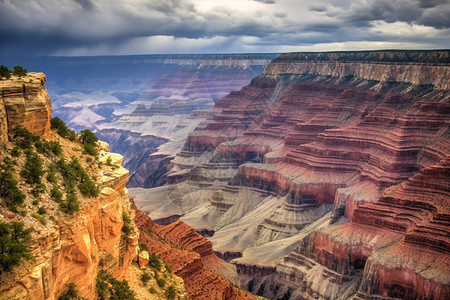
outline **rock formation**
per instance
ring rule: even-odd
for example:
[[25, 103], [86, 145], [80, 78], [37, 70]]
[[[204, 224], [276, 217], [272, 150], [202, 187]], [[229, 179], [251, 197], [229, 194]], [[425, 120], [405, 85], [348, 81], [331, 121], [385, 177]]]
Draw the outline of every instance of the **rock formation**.
[[8, 134], [11, 134], [11, 130], [17, 126], [23, 126], [27, 128], [33, 133], [41, 135], [45, 137], [49, 134], [50, 126], [50, 121], [52, 110], [50, 99], [45, 88], [46, 76], [41, 73], [28, 73], [27, 77], [18, 77], [14, 76], [11, 80], [0, 81], [0, 143], [5, 144], [8, 140]]
[[[447, 244], [449, 239], [448, 172], [450, 110], [449, 99], [450, 51], [439, 51], [392, 51], [283, 54], [266, 66], [265, 71], [247, 86], [220, 99], [210, 111], [211, 117], [190, 133], [182, 150], [173, 161], [168, 186], [140, 193], [135, 202], [153, 217], [163, 218], [175, 213], [198, 230], [215, 230], [211, 239], [214, 249], [237, 264], [241, 284], [255, 293], [276, 299], [373, 297], [430, 298], [447, 299], [449, 294], [448, 273], [450, 262]], [[157, 199], [162, 197], [168, 210], [165, 216]], [[258, 261], [258, 250], [267, 251], [266, 256]], [[425, 253], [423, 262], [417, 263], [419, 253]]]
[[[110, 153], [108, 143], [98, 142], [99, 153], [97, 159], [84, 153], [79, 142], [66, 139], [57, 134], [55, 130], [50, 130], [51, 104], [45, 88], [45, 74], [32, 72], [25, 77], [0, 81], [2, 99], [1, 108], [5, 122], [3, 127], [0, 157], [2, 165], [13, 157], [18, 168], [14, 172], [21, 176], [19, 170], [24, 167], [25, 158], [21, 151], [13, 155], [17, 142], [13, 129], [19, 126], [62, 146], [61, 153], [53, 155], [45, 152], [40, 153], [36, 145], [23, 152], [37, 152], [49, 174], [55, 171], [55, 165], [60, 165], [64, 157], [78, 160], [80, 168], [85, 168], [98, 187], [98, 196], [86, 196], [79, 190], [75, 188], [79, 203], [79, 211], [68, 212], [61, 209], [60, 204], [53, 198], [52, 185], [47, 175], [42, 178], [43, 191], [34, 196], [31, 190], [32, 185], [22, 178], [18, 186], [26, 195], [24, 205], [18, 205], [19, 210], [14, 211], [5, 205], [4, 198], [0, 199], [0, 222], [19, 221], [34, 229], [30, 248], [33, 259], [22, 263], [10, 272], [5, 272], [0, 268], [0, 299], [56, 299], [66, 290], [69, 283], [75, 285], [80, 296], [86, 299], [97, 299], [97, 275], [105, 272], [120, 280], [127, 279], [137, 300], [152, 297], [164, 297], [165, 290], [156, 281], [150, 290], [144, 286], [141, 275], [148, 271], [149, 252], [157, 254], [166, 266], [171, 266], [175, 274], [168, 274], [166, 281], [174, 285], [179, 299], [255, 299], [251, 294], [235, 287], [230, 281], [237, 283], [235, 267], [213, 255], [211, 242], [196, 233], [193, 228], [181, 222], [166, 226], [155, 225], [144, 213], [137, 211], [125, 188], [130, 174], [122, 165], [124, 159], [120, 154]], [[24, 82], [38, 88], [39, 93], [17, 94], [14, 99], [10, 94]], [[62, 174], [56, 176], [59, 188], [67, 193], [69, 189]], [[139, 250], [138, 241], [147, 244], [149, 250]], [[155, 278], [157, 274], [150, 271], [146, 274]], [[39, 205], [41, 213], [33, 213]]]
[[213, 254], [211, 242], [194, 231], [192, 227], [182, 222], [178, 221], [166, 226], [156, 225], [144, 212], [138, 212], [134, 220], [141, 230], [141, 234], [139, 242], [147, 245], [150, 251], [157, 254], [172, 270], [177, 275], [183, 278], [189, 296], [193, 299], [255, 299], [251, 294], [235, 287], [229, 280], [236, 282], [237, 278], [233, 277], [236, 273], [234, 267], [226, 263]]
[[[132, 223], [133, 232], [126, 237], [122, 232], [123, 221], [122, 214], [132, 214], [128, 194], [125, 185], [128, 179], [128, 171], [120, 166], [122, 160], [120, 155], [109, 154], [107, 145], [101, 149], [100, 156], [113, 156], [115, 168], [110, 170], [102, 169], [96, 171], [100, 193], [98, 197], [89, 198], [78, 195], [80, 202], [80, 211], [72, 215], [60, 212], [48, 193], [41, 194], [39, 202], [52, 217], [54, 221], [41, 222], [27, 215], [27, 211], [34, 208], [31, 204], [25, 204], [25, 216], [9, 212], [5, 207], [0, 207], [0, 221], [21, 221], [35, 229], [31, 249], [33, 260], [18, 268], [11, 275], [3, 274], [1, 278], [0, 299], [55, 299], [65, 290], [68, 283], [75, 283], [81, 296], [91, 299], [96, 298], [96, 275], [102, 269], [118, 278], [124, 278], [131, 263], [135, 256], [139, 233]], [[6, 134], [18, 126], [22, 126], [31, 132], [63, 144], [63, 156], [81, 156], [76, 144], [62, 138], [50, 130], [50, 119], [52, 111], [50, 100], [45, 88], [45, 75], [41, 73], [30, 73], [25, 77], [0, 81], [2, 100], [1, 107], [7, 120], [6, 126], [2, 127], [2, 145], [8, 148], [9, 144]], [[21, 189], [24, 193], [29, 187], [22, 181]]]

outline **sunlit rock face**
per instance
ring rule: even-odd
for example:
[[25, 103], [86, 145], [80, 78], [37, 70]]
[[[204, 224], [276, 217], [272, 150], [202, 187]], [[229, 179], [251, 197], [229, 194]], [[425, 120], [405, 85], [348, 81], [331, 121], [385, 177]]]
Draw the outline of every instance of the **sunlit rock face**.
[[33, 133], [38, 134], [44, 137], [48, 136], [50, 129], [50, 120], [52, 112], [52, 107], [49, 96], [45, 88], [46, 76], [42, 73], [29, 73], [23, 77], [13, 76], [8, 80], [0, 80], [0, 143], [6, 143], [8, 139], [8, 135], [12, 135], [11, 130], [19, 125], [27, 128]]
[[[130, 223], [130, 234], [126, 237], [122, 232], [123, 221], [122, 214], [134, 216], [126, 186], [130, 172], [121, 166], [122, 155], [109, 153], [109, 145], [99, 142], [100, 162], [105, 163], [108, 156], [115, 168], [105, 169], [98, 168], [94, 170], [99, 193], [98, 197], [89, 197], [78, 194], [81, 209], [71, 215], [61, 212], [58, 203], [52, 200], [49, 191], [40, 194], [36, 205], [26, 204], [21, 206], [20, 210], [31, 209], [35, 206], [45, 204], [49, 213], [53, 219], [40, 223], [24, 210], [22, 214], [12, 212], [2, 205], [0, 209], [0, 222], [18, 221], [35, 230], [32, 235], [33, 241], [30, 248], [33, 259], [18, 266], [10, 273], [0, 273], [0, 299], [56, 299], [67, 289], [66, 284], [75, 283], [81, 296], [88, 299], [97, 299], [96, 278], [99, 271], [104, 270], [120, 279], [124, 278], [135, 255], [139, 233], [133, 222]], [[20, 78], [14, 76], [7, 80], [0, 81], [0, 116], [2, 120], [0, 145], [2, 149], [1, 159], [3, 164], [5, 149], [11, 148], [11, 140], [14, 128], [20, 126], [43, 138], [59, 142], [62, 146], [62, 156], [77, 158], [86, 167], [85, 161], [78, 143], [65, 140], [50, 129], [50, 121], [52, 114], [52, 106], [45, 86], [46, 76], [41, 73], [30, 73]], [[23, 179], [19, 181], [19, 188], [25, 194], [29, 188]], [[40, 154], [41, 158], [47, 165], [52, 158]], [[16, 160], [24, 159], [18, 156]], [[47, 191], [51, 188], [47, 184]], [[27, 201], [31, 202], [28, 195]]]
[[[131, 189], [137, 205], [156, 220], [177, 216], [201, 232], [215, 232], [211, 239], [213, 249], [237, 265], [241, 284], [253, 292], [271, 298], [314, 298], [325, 299], [359, 297], [448, 298], [448, 271], [450, 263], [447, 249], [449, 224], [448, 187], [448, 156], [450, 152], [449, 128], [450, 122], [449, 87], [450, 51], [374, 51], [376, 52], [304, 53], [284, 54], [267, 65], [263, 74], [253, 79], [250, 84], [221, 98], [209, 111], [210, 117], [189, 134], [181, 151], [172, 162], [172, 168], [167, 180], [169, 185], [149, 190]], [[426, 253], [424, 263], [414, 263], [419, 252]]]

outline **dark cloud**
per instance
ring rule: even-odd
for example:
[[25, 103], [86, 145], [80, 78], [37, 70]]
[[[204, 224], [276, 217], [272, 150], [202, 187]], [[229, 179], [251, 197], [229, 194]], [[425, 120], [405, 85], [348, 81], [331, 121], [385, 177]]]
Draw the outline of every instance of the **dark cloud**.
[[95, 4], [91, 1], [93, 0], [73, 0], [76, 2], [84, 9], [86, 10], [90, 10], [94, 8], [95, 6]]
[[[297, 45], [313, 45], [322, 43], [381, 42], [413, 44], [419, 42], [430, 47], [449, 47], [450, 0], [373, 0], [361, 1], [339, 0], [321, 0], [313, 3], [293, 0], [242, 0], [238, 6], [226, 0], [205, 1], [199, 0], [31, 0], [24, 1], [10, 0], [0, 0], [0, 58], [18, 55], [46, 55], [71, 53], [96, 54], [122, 53], [133, 54], [134, 48], [144, 51], [174, 51], [174, 44], [198, 51], [209, 49], [244, 51], [276, 51]], [[213, 43], [218, 43], [215, 49]]]
[[421, 8], [430, 8], [438, 6], [442, 4], [444, 4], [449, 5], [450, 1], [448, 0], [418, 0], [419, 6]]
[[275, 4], [276, 2], [276, 0], [253, 0], [255, 1], [264, 3], [269, 4]]

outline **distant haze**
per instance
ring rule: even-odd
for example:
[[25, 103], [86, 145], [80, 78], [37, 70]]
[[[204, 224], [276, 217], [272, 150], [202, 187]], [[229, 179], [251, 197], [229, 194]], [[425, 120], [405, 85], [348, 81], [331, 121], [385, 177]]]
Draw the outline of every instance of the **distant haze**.
[[167, 53], [256, 53], [306, 51], [381, 49], [432, 49], [450, 47], [450, 0], [322, 0], [316, 1], [294, 0], [116, 0], [0, 0], [0, 61], [13, 61], [18, 57], [55, 55], [74, 56], [97, 55], [121, 55]]

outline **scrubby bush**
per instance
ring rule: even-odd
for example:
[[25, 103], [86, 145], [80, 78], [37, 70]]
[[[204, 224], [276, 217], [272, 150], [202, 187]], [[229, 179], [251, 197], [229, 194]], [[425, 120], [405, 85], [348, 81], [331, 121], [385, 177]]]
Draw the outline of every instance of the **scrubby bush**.
[[58, 155], [62, 154], [62, 148], [61, 144], [57, 141], [49, 141], [45, 140], [41, 141], [40, 140], [35, 143], [36, 151], [43, 154], [52, 155]]
[[151, 275], [149, 273], [145, 272], [142, 274], [141, 275], [141, 281], [145, 284], [151, 279]]
[[19, 127], [16, 127], [12, 130], [13, 134], [12, 140], [13, 140], [19, 148], [26, 149], [31, 149], [34, 144], [40, 140], [40, 137], [31, 133], [25, 128], [21, 126], [17, 126]]
[[11, 72], [8, 67], [7, 67], [3, 65], [1, 65], [0, 68], [0, 80], [1, 78], [2, 77], [6, 77], [4, 78], [9, 79], [11, 76]]
[[63, 158], [62, 158], [56, 162], [56, 167], [60, 172], [62, 176], [65, 180], [65, 185], [71, 187], [72, 187], [76, 184], [78, 184], [79, 191], [85, 196], [95, 197], [98, 196], [98, 189], [94, 182], [92, 181], [90, 177], [76, 158], [73, 156], [71, 162], [67, 164]]
[[29, 249], [29, 245], [31, 241], [31, 232], [34, 230], [31, 228], [24, 229], [24, 224], [20, 222], [12, 222], [8, 223], [4, 222], [0, 222], [0, 274], [11, 271], [13, 267], [17, 266], [24, 260], [28, 260], [32, 258], [31, 253]]
[[58, 297], [58, 300], [70, 300], [74, 299], [79, 300], [84, 298], [81, 298], [79, 295], [78, 289], [77, 291], [76, 286], [74, 283], [70, 283], [65, 286], [68, 288], [67, 291], [66, 291]]
[[57, 179], [55, 173], [53, 171], [49, 171], [47, 174], [47, 180], [48, 182], [53, 184], [57, 184]]
[[145, 244], [139, 244], [139, 247], [140, 251], [148, 251], [148, 246]]
[[46, 190], [46, 188], [44, 184], [42, 183], [35, 185], [31, 191], [31, 194], [35, 197], [37, 198], [39, 195], [40, 194], [45, 192]]
[[50, 196], [54, 201], [59, 203], [60, 202], [62, 201], [62, 197], [63, 195], [58, 186], [54, 185], [51, 190], [50, 192]]
[[46, 214], [46, 211], [44, 206], [42, 206], [38, 209], [37, 213], [40, 215]]
[[83, 144], [84, 152], [88, 154], [93, 156], [97, 156], [98, 154], [98, 144], [97, 146], [98, 139], [93, 132], [88, 129], [87, 129], [80, 131], [80, 142]]
[[56, 131], [60, 136], [67, 139], [71, 141], [74, 141], [76, 138], [76, 134], [73, 130], [69, 129], [63, 121], [58, 117], [55, 117], [51, 119], [51, 129]]
[[34, 184], [40, 184], [41, 182], [41, 178], [44, 174], [45, 172], [42, 166], [43, 166], [43, 162], [42, 160], [37, 153], [33, 152], [27, 156], [24, 167], [20, 173], [27, 183]]
[[33, 213], [30, 215], [44, 225], [46, 225], [46, 221], [44, 217], [37, 213]]
[[116, 279], [110, 275], [102, 272], [100, 272], [97, 277], [97, 281], [96, 284], [98, 299], [103, 300], [109, 299], [114, 300], [135, 300], [134, 291], [130, 288], [128, 283], [126, 280], [120, 281]]
[[150, 287], [149, 292], [152, 294], [156, 294], [157, 292], [157, 291], [154, 287]]
[[27, 69], [26, 69], [19, 65], [15, 66], [14, 65], [13, 73], [14, 75], [21, 76], [26, 76], [27, 74]]
[[149, 254], [149, 262], [148, 264], [152, 267], [158, 270], [160, 270], [162, 266], [162, 263], [158, 258], [156, 254], [152, 252], [152, 253]]
[[72, 214], [75, 212], [79, 211], [79, 204], [78, 199], [76, 195], [73, 191], [70, 191], [66, 193], [66, 199], [62, 201], [58, 202], [60, 203], [60, 207], [62, 211], [68, 214]]
[[11, 153], [10, 151], [11, 156], [16, 157], [20, 157], [22, 153], [22, 151], [20, 150], [18, 146], [14, 146], [16, 147], [12, 148]]
[[156, 281], [159, 287], [163, 288], [165, 286], [166, 282], [166, 280], [164, 278], [160, 277], [161, 278], [157, 278]]
[[129, 235], [132, 231], [131, 224], [131, 219], [127, 214], [123, 213], [122, 212], [122, 217], [124, 224], [123, 222], [122, 232], [126, 233], [125, 234], [125, 235]]
[[176, 294], [176, 289], [174, 285], [170, 285], [167, 289], [166, 291], [166, 295], [168, 299], [173, 300], [175, 298]]
[[8, 161], [0, 164], [0, 197], [4, 200], [6, 205], [9, 209], [13, 211], [17, 211], [16, 206], [18, 205], [22, 205], [24, 201], [25, 196], [20, 190], [17, 185], [18, 185], [18, 181], [14, 175], [13, 170], [14, 172], [12, 161]]

